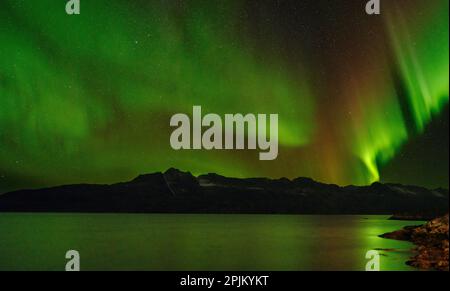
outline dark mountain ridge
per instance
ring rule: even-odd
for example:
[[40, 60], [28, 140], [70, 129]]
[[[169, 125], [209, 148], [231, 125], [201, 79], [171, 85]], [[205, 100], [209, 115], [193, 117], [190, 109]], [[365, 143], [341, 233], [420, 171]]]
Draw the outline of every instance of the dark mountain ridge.
[[0, 212], [88, 212], [111, 213], [262, 213], [285, 214], [388, 214], [401, 213], [431, 215], [435, 216], [448, 212], [449, 204], [449, 191], [444, 189], [431, 190], [415, 186], [375, 183], [369, 186], [340, 186], [320, 183], [308, 178], [298, 178], [291, 180], [284, 178], [279, 179], [255, 178], [245, 179], [229, 178], [215, 174], [201, 175], [197, 177], [188, 172], [183, 172], [172, 168], [165, 172], [142, 175], [131, 181], [109, 185], [91, 185], [87, 184], [69, 185], [43, 189], [15, 191], [0, 195]]

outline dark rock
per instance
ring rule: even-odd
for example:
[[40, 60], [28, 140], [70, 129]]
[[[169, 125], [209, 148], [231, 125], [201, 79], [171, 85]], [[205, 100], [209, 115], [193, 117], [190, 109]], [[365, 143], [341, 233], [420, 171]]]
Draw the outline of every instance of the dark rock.
[[397, 240], [410, 241], [411, 241], [414, 230], [419, 226], [408, 226], [400, 230], [380, 235], [380, 237], [385, 238]]
[[414, 226], [406, 227], [402, 230], [382, 235], [380, 237], [401, 240], [405, 240], [413, 242], [416, 246], [414, 250], [416, 254], [407, 264], [422, 269], [432, 269], [445, 271], [449, 271], [449, 215], [447, 214], [446, 216], [434, 219], [421, 226]]

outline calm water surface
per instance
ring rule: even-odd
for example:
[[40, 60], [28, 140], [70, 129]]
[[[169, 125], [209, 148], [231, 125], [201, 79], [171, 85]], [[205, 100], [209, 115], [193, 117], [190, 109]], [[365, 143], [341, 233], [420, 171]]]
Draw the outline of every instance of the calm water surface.
[[415, 270], [404, 264], [410, 256], [410, 243], [379, 238], [378, 235], [401, 228], [406, 225], [422, 224], [422, 222], [389, 221], [387, 216], [317, 216], [295, 215], [168, 215], [108, 214], [0, 214], [0, 270], [64, 270], [66, 261], [65, 254], [67, 250], [75, 249], [81, 253], [81, 270], [364, 270], [366, 262], [365, 255], [368, 250], [381, 249], [381, 270]]

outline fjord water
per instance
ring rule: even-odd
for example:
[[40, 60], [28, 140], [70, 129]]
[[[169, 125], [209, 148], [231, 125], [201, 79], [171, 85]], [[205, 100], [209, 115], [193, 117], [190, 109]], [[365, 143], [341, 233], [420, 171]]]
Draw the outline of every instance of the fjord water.
[[411, 254], [411, 243], [378, 238], [378, 235], [410, 225], [423, 224], [416, 221], [389, 221], [387, 216], [329, 216], [285, 215], [187, 215], [161, 214], [0, 214], [0, 270], [64, 270], [66, 262], [65, 255], [67, 251], [73, 249], [79, 251], [81, 259], [81, 270], [364, 270], [367, 262], [366, 252], [370, 250], [380, 250], [381, 258], [381, 270], [415, 270], [405, 264]]

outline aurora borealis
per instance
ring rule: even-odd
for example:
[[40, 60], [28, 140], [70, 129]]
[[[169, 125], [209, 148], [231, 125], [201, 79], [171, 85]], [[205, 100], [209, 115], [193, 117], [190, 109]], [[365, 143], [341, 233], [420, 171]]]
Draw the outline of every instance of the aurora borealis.
[[[176, 167], [196, 174], [214, 172], [229, 176], [310, 177], [323, 182], [360, 185], [393, 178], [383, 176], [383, 169], [400, 156], [409, 143], [427, 134], [427, 127], [444, 112], [449, 100], [449, 59], [448, 0], [410, 0], [384, 1], [381, 16], [369, 16], [364, 13], [365, 1], [268, 1], [184, 1], [178, 0], [140, 1], [110, 0], [82, 1], [80, 16], [65, 15], [65, 1], [44, 0], [38, 1], [4, 0], [0, 7], [0, 192], [12, 189], [75, 183], [109, 183], [128, 180], [140, 174]], [[188, 113], [198, 104], [206, 113], [279, 113], [279, 157], [274, 161], [259, 161], [256, 151], [174, 151], [169, 144], [171, 115], [180, 112]], [[448, 133], [440, 132], [441, 136], [433, 136], [432, 144], [448, 142]], [[448, 186], [448, 178], [430, 181], [426, 186]], [[439, 155], [429, 149], [421, 149], [426, 153], [439, 160]], [[448, 170], [448, 148], [441, 158]], [[397, 172], [406, 169], [407, 163], [400, 162]], [[437, 176], [429, 171], [415, 174]], [[409, 183], [414, 184], [415, 176], [410, 174]]]

